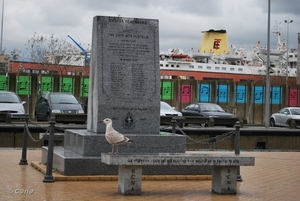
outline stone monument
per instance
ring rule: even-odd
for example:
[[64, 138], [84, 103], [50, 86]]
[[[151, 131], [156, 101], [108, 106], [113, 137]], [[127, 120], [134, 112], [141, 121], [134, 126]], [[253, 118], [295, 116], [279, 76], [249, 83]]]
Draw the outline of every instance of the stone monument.
[[[78, 130], [73, 129], [65, 130], [64, 147], [54, 147], [53, 166], [65, 175], [84, 175], [107, 174], [117, 174], [118, 170], [116, 167], [109, 166], [101, 162], [101, 152], [111, 152], [111, 146], [106, 140], [104, 136], [105, 130], [105, 124], [101, 123], [103, 119], [108, 118], [112, 119], [114, 129], [135, 141], [129, 145], [122, 145], [118, 148], [120, 153], [185, 153], [186, 136], [160, 132], [160, 85], [159, 62], [159, 20], [134, 18], [99, 16], [93, 18], [92, 52], [91, 61], [88, 107], [87, 130]], [[178, 166], [175, 168], [157, 166], [143, 167], [144, 174], [196, 174], [200, 172], [208, 173], [210, 172], [193, 167], [189, 168], [182, 166]], [[42, 162], [46, 163], [47, 147], [43, 147]]]
[[94, 18], [93, 28], [92, 49], [90, 77], [90, 85], [89, 102], [87, 130], [97, 133], [105, 132], [105, 126], [101, 121], [106, 118], [112, 119], [114, 128], [124, 134], [128, 133], [133, 134], [159, 134], [160, 116], [160, 85], [159, 62], [159, 49], [158, 20], [116, 17], [108, 17], [98, 16]]

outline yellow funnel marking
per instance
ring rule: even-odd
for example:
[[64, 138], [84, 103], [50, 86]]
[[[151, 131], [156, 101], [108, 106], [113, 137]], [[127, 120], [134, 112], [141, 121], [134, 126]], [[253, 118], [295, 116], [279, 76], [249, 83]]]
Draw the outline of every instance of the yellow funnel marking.
[[225, 54], [229, 53], [228, 52], [228, 47], [227, 34], [225, 30], [208, 30], [210, 31], [205, 31], [202, 39], [202, 43], [200, 48], [200, 52], [207, 53], [213, 53], [218, 56], [224, 53]]

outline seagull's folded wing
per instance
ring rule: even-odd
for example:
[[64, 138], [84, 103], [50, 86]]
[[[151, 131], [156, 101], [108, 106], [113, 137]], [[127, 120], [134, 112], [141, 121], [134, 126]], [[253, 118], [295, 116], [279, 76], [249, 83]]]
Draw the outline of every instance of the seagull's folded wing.
[[129, 139], [120, 133], [116, 131], [113, 131], [109, 136], [110, 140], [112, 144], [121, 144], [127, 142]]

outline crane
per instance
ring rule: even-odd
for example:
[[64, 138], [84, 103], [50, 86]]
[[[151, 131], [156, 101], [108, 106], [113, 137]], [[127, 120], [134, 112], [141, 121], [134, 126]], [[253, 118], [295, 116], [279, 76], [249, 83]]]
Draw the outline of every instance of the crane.
[[81, 50], [84, 54], [84, 58], [85, 56], [84, 61], [84, 65], [87, 66], [89, 64], [90, 58], [89, 59], [88, 54], [86, 50], [82, 47], [81, 48], [81, 44], [80, 46], [69, 34], [68, 36]]

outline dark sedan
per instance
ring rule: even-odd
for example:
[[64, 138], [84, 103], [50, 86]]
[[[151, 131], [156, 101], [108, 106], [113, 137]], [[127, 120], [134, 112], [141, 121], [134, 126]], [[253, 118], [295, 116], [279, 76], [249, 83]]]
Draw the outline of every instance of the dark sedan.
[[[218, 105], [213, 103], [205, 103], [197, 102], [199, 103], [194, 103], [189, 105], [181, 111], [182, 115], [185, 116], [193, 116], [204, 117], [223, 118], [233, 118], [234, 116], [233, 114], [226, 112]], [[208, 124], [206, 122], [205, 124], [201, 124], [201, 126], [208, 126]], [[188, 122], [183, 125], [188, 126]], [[219, 125], [222, 125], [227, 122], [224, 122]], [[234, 125], [230, 125], [230, 127], [232, 126]], [[214, 124], [217, 125], [219, 124]]]
[[36, 121], [42, 120], [46, 120], [49, 121], [50, 119], [51, 114], [84, 114], [83, 108], [76, 98], [71, 93], [53, 92], [46, 92], [38, 99], [35, 105], [35, 117]]
[[211, 117], [234, 117], [234, 115], [230, 113], [224, 111], [219, 105], [212, 103], [203, 103], [197, 102], [199, 103], [194, 103], [189, 105], [181, 111], [183, 116], [194, 116]]

